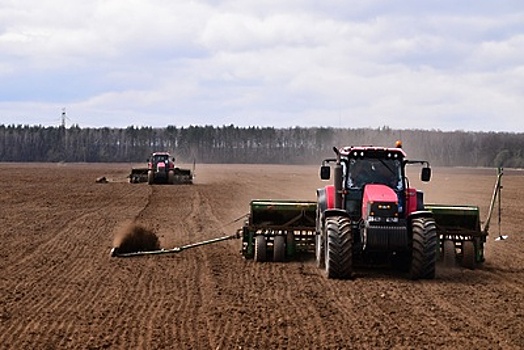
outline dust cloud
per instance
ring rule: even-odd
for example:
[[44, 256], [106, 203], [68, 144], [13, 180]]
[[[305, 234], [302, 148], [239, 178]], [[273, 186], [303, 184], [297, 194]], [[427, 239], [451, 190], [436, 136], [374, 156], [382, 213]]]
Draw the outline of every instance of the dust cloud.
[[160, 242], [156, 234], [152, 231], [136, 223], [129, 223], [118, 229], [115, 235], [113, 246], [117, 248], [119, 253], [130, 253], [142, 251], [151, 251], [160, 249]]

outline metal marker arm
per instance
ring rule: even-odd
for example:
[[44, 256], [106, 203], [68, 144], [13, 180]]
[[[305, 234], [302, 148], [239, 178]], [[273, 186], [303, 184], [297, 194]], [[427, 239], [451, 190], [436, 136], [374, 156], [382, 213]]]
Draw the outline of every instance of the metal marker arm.
[[200, 246], [214, 243], [227, 240], [240, 238], [239, 232], [233, 235], [224, 236], [204, 241], [189, 244], [169, 249], [164, 249], [149, 251], [143, 251], [124, 253], [118, 253], [118, 247], [111, 248], [110, 257], [135, 257], [139, 256], [152, 255], [171, 254], [178, 253], [184, 250], [194, 248]]

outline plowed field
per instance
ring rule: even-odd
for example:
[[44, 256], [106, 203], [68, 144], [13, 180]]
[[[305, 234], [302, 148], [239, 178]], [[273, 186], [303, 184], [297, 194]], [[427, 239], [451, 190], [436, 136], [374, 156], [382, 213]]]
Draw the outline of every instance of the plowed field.
[[[194, 185], [166, 186], [128, 183], [126, 178], [131, 165], [77, 164], [4, 164], [0, 167], [0, 349], [437, 349], [524, 349], [524, 172], [508, 171], [504, 176], [502, 233], [510, 237], [505, 241], [494, 241], [499, 234], [496, 217], [492, 224], [487, 246], [487, 260], [481, 268], [474, 270], [438, 267], [436, 280], [409, 281], [404, 274], [384, 269], [366, 269], [358, 271], [353, 281], [326, 280], [309, 257], [285, 263], [255, 263], [240, 256], [240, 241], [233, 240], [184, 251], [178, 254], [122, 259], [108, 256], [116, 233], [127, 223], [136, 222], [154, 231], [165, 248], [234, 233], [243, 223], [235, 220], [247, 213], [249, 200], [253, 198], [294, 199], [315, 200], [315, 189], [323, 185], [318, 179], [318, 166], [199, 165]], [[418, 184], [416, 171], [411, 174], [412, 185], [424, 189], [426, 202], [479, 205], [484, 219], [496, 177], [496, 170], [448, 169], [436, 168], [430, 184]], [[95, 178], [105, 175], [110, 183], [97, 184]]]

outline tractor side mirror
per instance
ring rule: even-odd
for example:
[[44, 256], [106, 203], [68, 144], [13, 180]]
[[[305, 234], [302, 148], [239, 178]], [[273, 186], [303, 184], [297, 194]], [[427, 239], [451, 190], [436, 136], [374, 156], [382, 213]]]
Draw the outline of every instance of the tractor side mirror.
[[330, 179], [331, 167], [328, 165], [322, 165], [320, 169], [320, 178], [323, 180], [328, 180]]
[[429, 182], [431, 178], [431, 168], [427, 167], [423, 167], [421, 171], [421, 181], [425, 182]]

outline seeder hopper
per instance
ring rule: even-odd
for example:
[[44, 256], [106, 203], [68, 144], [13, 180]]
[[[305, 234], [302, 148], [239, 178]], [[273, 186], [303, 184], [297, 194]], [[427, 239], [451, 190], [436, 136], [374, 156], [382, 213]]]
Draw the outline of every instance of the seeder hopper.
[[314, 252], [315, 244], [315, 230], [316, 202], [292, 200], [251, 200], [250, 213], [244, 225], [240, 230], [242, 238], [242, 253], [245, 258], [261, 262], [270, 261], [281, 262], [288, 258], [294, 257], [297, 253]]

